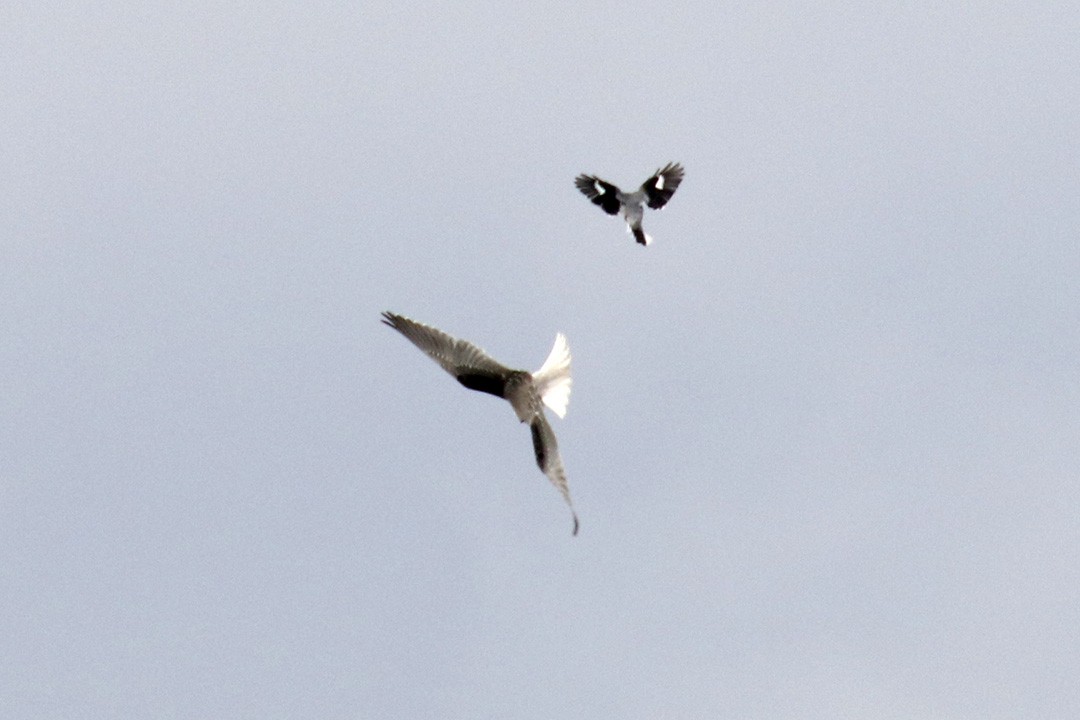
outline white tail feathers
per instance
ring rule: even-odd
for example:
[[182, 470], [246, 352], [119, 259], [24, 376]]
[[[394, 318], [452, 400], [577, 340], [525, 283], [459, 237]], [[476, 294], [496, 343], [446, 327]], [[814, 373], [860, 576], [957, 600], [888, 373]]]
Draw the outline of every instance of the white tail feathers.
[[565, 417], [570, 395], [572, 381], [571, 376], [571, 355], [565, 336], [560, 332], [556, 337], [552, 350], [540, 369], [532, 374], [536, 389], [542, 400], [553, 412], [561, 418]]

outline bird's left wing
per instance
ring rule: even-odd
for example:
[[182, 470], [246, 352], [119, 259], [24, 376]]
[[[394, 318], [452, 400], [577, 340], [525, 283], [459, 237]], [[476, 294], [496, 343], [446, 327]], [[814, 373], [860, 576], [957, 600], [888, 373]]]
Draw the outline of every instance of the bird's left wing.
[[575, 180], [575, 184], [578, 189], [595, 204], [600, 207], [609, 215], [614, 215], [618, 213], [621, 204], [618, 198], [619, 188], [614, 185], [595, 176], [581, 174]]
[[468, 341], [455, 338], [435, 328], [390, 312], [382, 312], [383, 323], [398, 331], [433, 359], [449, 373], [459, 379], [463, 376], [480, 374], [504, 377], [512, 371], [496, 361], [479, 348]]

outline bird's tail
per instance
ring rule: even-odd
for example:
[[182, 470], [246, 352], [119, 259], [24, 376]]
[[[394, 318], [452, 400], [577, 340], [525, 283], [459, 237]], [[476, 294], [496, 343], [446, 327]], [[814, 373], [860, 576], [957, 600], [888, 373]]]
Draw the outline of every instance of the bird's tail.
[[638, 225], [629, 225], [628, 228], [634, 237], [637, 243], [647, 247], [652, 241], [652, 237], [645, 233], [641, 225], [637, 224]]
[[565, 416], [569, 400], [572, 382], [571, 375], [571, 355], [565, 336], [560, 332], [556, 337], [552, 350], [540, 369], [533, 373], [533, 378], [537, 391], [543, 402], [547, 406], [561, 418]]

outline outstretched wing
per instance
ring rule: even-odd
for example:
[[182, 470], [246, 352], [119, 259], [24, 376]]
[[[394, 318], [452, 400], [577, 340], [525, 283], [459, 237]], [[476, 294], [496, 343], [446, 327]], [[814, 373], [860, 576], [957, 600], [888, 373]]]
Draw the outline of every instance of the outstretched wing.
[[620, 206], [618, 195], [620, 191], [618, 187], [595, 176], [581, 174], [575, 180], [575, 184], [578, 189], [595, 204], [600, 207], [609, 215], [614, 215], [618, 213]]
[[505, 379], [512, 371], [490, 357], [484, 351], [467, 341], [455, 338], [437, 329], [390, 312], [382, 312], [383, 323], [398, 331], [433, 359], [442, 367], [467, 387], [502, 397]]
[[669, 163], [642, 184], [641, 189], [647, 196], [647, 203], [650, 208], [657, 209], [663, 208], [673, 195], [684, 177], [684, 168], [678, 163]]
[[533, 418], [530, 426], [536, 459], [538, 466], [561, 493], [570, 509], [574, 523], [573, 534], [577, 534], [579, 527], [578, 519], [574, 510], [569, 491], [567, 479], [554, 433], [542, 411]]

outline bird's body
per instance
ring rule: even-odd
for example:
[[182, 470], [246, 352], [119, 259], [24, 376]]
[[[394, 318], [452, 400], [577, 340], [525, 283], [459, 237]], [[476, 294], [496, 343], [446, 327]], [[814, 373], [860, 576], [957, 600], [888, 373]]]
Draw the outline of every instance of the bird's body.
[[629, 232], [635, 237], [636, 242], [644, 246], [652, 242], [652, 238], [644, 232], [642, 225], [645, 204], [654, 209], [661, 209], [667, 204], [684, 177], [684, 168], [678, 163], [668, 163], [640, 186], [637, 190], [627, 193], [612, 184], [593, 175], [582, 174], [575, 178], [575, 186], [591, 201], [610, 215], [616, 215], [621, 211]]
[[398, 331], [429, 356], [467, 388], [504, 398], [510, 403], [519, 421], [530, 425], [537, 464], [563, 496], [571, 510], [576, 536], [578, 528], [578, 520], [572, 504], [565, 472], [554, 433], [547, 420], [543, 407], [547, 406], [561, 418], [565, 416], [571, 387], [570, 366], [571, 359], [565, 336], [558, 334], [551, 352], [541, 368], [534, 373], [507, 368], [493, 359], [477, 346], [400, 315], [384, 311], [383, 322]]

